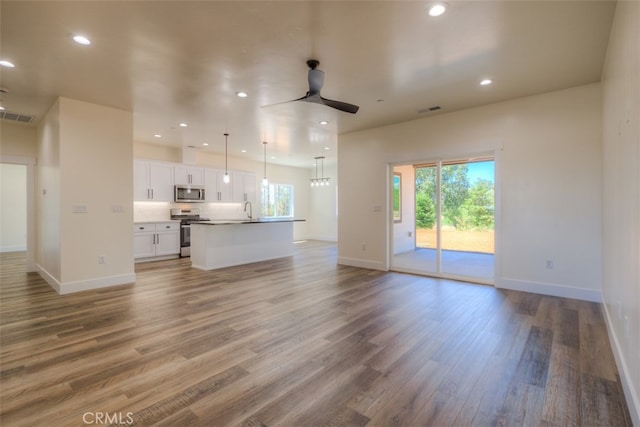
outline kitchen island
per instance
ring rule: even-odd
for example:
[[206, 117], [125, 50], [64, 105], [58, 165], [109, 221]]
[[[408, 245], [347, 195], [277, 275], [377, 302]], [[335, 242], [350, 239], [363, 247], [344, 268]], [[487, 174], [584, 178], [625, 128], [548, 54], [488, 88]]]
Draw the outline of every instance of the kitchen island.
[[304, 221], [300, 219], [260, 219], [256, 220], [219, 220], [195, 222], [191, 224], [191, 264], [195, 269], [210, 270], [291, 256], [293, 252], [293, 227], [295, 222]]

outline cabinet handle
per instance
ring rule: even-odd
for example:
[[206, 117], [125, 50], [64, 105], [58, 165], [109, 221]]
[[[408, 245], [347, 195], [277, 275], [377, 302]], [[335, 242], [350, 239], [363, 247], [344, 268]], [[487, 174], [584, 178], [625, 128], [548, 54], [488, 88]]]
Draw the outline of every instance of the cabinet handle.
[[156, 241], [158, 245], [160, 243], [159, 234], [156, 234], [157, 238], [157, 241]]
[[156, 236], [154, 233], [153, 238], [152, 244], [155, 245], [156, 243]]
[[155, 190], [151, 189], [151, 199], [155, 198], [154, 197], [154, 191]]

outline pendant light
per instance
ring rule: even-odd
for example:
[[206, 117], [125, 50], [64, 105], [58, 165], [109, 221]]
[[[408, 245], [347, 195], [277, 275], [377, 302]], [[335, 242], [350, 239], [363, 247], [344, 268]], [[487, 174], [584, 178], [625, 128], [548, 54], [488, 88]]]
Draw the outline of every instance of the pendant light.
[[268, 182], [266, 168], [266, 154], [267, 142], [265, 141], [263, 142], [264, 152], [264, 173], [262, 183], [263, 186], [266, 187], [268, 186]]
[[230, 177], [228, 173], [228, 138], [229, 134], [228, 133], [224, 133], [225, 139], [225, 173], [223, 178], [223, 182], [227, 185], [230, 181]]
[[[316, 169], [315, 178], [310, 179], [310, 183], [311, 187], [324, 186], [329, 186], [329, 178], [324, 176], [324, 156], [319, 156], [314, 158], [316, 160], [315, 165]], [[318, 177], [318, 161], [322, 162], [321, 163], [321, 178]]]

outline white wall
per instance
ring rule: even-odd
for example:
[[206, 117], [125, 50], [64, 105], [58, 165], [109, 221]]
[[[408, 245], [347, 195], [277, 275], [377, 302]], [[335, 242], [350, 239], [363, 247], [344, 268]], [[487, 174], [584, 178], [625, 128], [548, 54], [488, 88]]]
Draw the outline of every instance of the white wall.
[[[388, 269], [388, 230], [392, 223], [389, 198], [390, 163], [410, 163], [414, 161], [484, 154], [497, 150], [497, 170], [502, 200], [497, 247], [501, 252], [501, 269], [496, 272], [496, 286], [599, 301], [601, 285], [601, 88], [598, 83], [584, 86], [495, 104], [340, 136], [338, 158], [340, 181], [339, 206], [339, 263], [381, 269]], [[545, 260], [553, 260], [555, 269], [545, 269]]]
[[0, 252], [4, 252], [25, 251], [27, 247], [27, 166], [23, 165], [8, 164], [2, 163], [0, 166]]
[[624, 387], [627, 400], [635, 425], [640, 425], [640, 222], [640, 30], [640, 2], [618, 1], [603, 73], [603, 163], [604, 173], [603, 198], [603, 297], [609, 333]]
[[[337, 192], [339, 188], [339, 178], [337, 172], [337, 166], [335, 162], [329, 162], [325, 161], [324, 168], [324, 176], [329, 178], [329, 186], [315, 187], [311, 187], [309, 179], [316, 178], [316, 171], [315, 167], [310, 168], [306, 183], [309, 193], [310, 208], [309, 223], [309, 238], [312, 239], [336, 242], [338, 241], [337, 230], [338, 221], [337, 212]], [[318, 169], [318, 177], [321, 177], [321, 169]]]
[[[47, 114], [39, 128], [39, 183], [38, 188], [40, 212], [38, 219], [40, 233], [38, 262], [43, 276], [58, 292], [63, 293], [133, 282], [135, 278], [134, 270], [132, 225], [133, 221], [133, 151], [132, 144], [133, 122], [131, 113], [66, 98], [60, 98]], [[86, 213], [73, 212], [78, 206], [86, 208]], [[107, 260], [103, 265], [98, 262], [101, 255]]]

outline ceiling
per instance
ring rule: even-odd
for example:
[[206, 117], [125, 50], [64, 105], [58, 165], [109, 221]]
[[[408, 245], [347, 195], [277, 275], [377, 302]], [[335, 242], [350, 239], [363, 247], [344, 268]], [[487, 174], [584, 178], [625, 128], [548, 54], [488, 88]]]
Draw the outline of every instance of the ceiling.
[[[426, 14], [430, 1], [19, 1], [2, 0], [0, 59], [12, 61], [14, 68], [0, 67], [0, 86], [6, 90], [0, 102], [8, 111], [35, 116], [34, 126], [59, 95], [134, 112], [134, 141], [223, 152], [225, 131], [229, 133], [229, 154], [263, 161], [263, 141], [268, 141], [269, 162], [310, 168], [314, 156], [336, 157], [337, 135], [350, 132], [599, 81], [615, 7], [615, 1], [448, 1], [446, 14], [433, 18]], [[304, 96], [308, 88], [306, 59], [317, 58], [326, 76], [322, 96], [361, 106], [355, 115], [308, 102], [283, 102]], [[72, 41], [74, 34], [83, 34], [93, 42], [87, 47]], [[483, 78], [493, 79], [493, 85], [479, 86]], [[246, 99], [235, 96], [238, 91], [248, 92]]]

